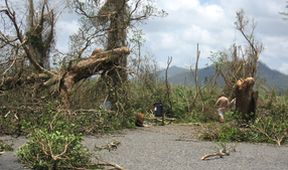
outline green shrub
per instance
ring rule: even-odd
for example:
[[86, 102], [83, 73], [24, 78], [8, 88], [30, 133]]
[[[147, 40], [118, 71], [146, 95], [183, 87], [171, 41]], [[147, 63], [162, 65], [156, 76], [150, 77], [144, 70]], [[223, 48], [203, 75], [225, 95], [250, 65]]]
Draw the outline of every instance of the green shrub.
[[279, 97], [274, 96], [272, 101], [269, 99], [262, 105], [258, 108], [258, 117], [255, 122], [255, 123], [250, 126], [250, 127], [253, 132], [254, 136], [255, 136], [259, 137], [258, 141], [264, 142], [275, 143], [275, 142], [279, 145], [283, 144], [283, 143], [287, 142], [288, 136], [288, 103], [287, 96], [277, 96]]
[[75, 135], [62, 133], [58, 131], [53, 132], [49, 132], [46, 130], [35, 130], [29, 138], [26, 144], [25, 144], [17, 150], [17, 155], [20, 161], [28, 167], [34, 169], [68, 169], [81, 168], [86, 166], [91, 163], [89, 159], [90, 155], [88, 151], [81, 143], [82, 137]]
[[207, 127], [202, 131], [200, 135], [200, 139], [212, 141], [227, 142], [238, 142], [249, 141], [249, 136], [250, 130], [237, 127], [236, 125], [229, 123], [222, 124], [216, 123], [209, 123]]
[[250, 126], [254, 133], [259, 134], [262, 138], [261, 137], [262, 141], [264, 137], [264, 142], [274, 143], [274, 142], [278, 144], [279, 145], [283, 144], [288, 138], [288, 121], [287, 119], [281, 120], [274, 120], [276, 119], [271, 116], [267, 116], [269, 117], [263, 117], [256, 119], [255, 123], [254, 124]]
[[236, 142], [246, 141], [247, 139], [245, 133], [244, 134], [242, 130], [237, 127], [234, 127], [230, 125], [225, 125], [221, 127], [218, 135], [218, 139], [216, 140], [223, 142], [231, 142], [238, 141]]

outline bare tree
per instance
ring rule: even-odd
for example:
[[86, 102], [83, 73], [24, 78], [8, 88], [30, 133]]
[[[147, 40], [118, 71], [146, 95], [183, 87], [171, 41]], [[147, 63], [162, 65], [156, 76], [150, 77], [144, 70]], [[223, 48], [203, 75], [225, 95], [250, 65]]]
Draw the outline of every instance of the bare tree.
[[[165, 70], [165, 78], [166, 94], [166, 101], [168, 102], [168, 106], [169, 106], [167, 110], [168, 114], [171, 114], [173, 108], [171, 107], [173, 107], [171, 97], [171, 89], [168, 79], [168, 72], [170, 65], [172, 62], [172, 57], [168, 57], [167, 64], [167, 66]], [[164, 127], [165, 123], [164, 121], [165, 119], [165, 115], [163, 112], [162, 117], [162, 124]]]
[[28, 6], [27, 8], [28, 12], [26, 24], [23, 29], [22, 23], [18, 21], [17, 15], [15, 11], [11, 8], [8, 0], [5, 0], [6, 7], [1, 10], [2, 17], [4, 25], [9, 19], [14, 30], [11, 32], [16, 34], [5, 34], [1, 31], [1, 40], [4, 46], [9, 45], [12, 47], [11, 50], [15, 50], [19, 52], [19, 50], [23, 51], [25, 56], [37, 71], [43, 71], [49, 68], [49, 53], [53, 44], [55, 33], [54, 29], [55, 25], [55, 15], [53, 11], [49, 7], [47, 0], [42, 0], [40, 3], [40, 8], [36, 10], [34, 7], [34, 3], [32, 0], [28, 0]]
[[241, 34], [247, 43], [244, 47], [235, 45], [232, 46], [229, 53], [225, 52], [220, 52], [216, 54], [216, 60], [215, 65], [217, 73], [222, 76], [225, 83], [224, 91], [232, 97], [236, 97], [236, 109], [240, 114], [243, 119], [244, 123], [248, 123], [248, 121], [255, 119], [256, 106], [257, 96], [257, 92], [253, 92], [253, 87], [256, 80], [257, 67], [257, 63], [260, 55], [263, 49], [262, 43], [258, 42], [255, 38], [254, 34], [256, 25], [254, 21], [251, 22], [246, 18], [243, 10], [239, 10], [241, 11], [236, 12], [236, 20], [235, 24], [236, 28]]

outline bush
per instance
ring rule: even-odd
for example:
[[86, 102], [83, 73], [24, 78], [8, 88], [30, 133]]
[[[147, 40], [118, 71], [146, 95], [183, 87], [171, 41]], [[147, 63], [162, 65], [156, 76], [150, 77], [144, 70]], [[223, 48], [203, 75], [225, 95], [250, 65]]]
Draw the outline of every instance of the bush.
[[227, 142], [234, 141], [232, 142], [238, 141], [236, 142], [246, 141], [247, 139], [247, 137], [243, 131], [237, 127], [234, 127], [230, 125], [225, 125], [221, 127], [218, 135], [218, 139], [216, 140], [223, 142]]
[[287, 98], [284, 96], [279, 96], [274, 98], [271, 102], [268, 98], [268, 102], [263, 106], [260, 106], [258, 110], [258, 117], [255, 122], [255, 123], [250, 126], [250, 127], [254, 134], [256, 134], [260, 137], [261, 141], [266, 142], [272, 143], [276, 142], [279, 145], [283, 144], [288, 138], [288, 105]]
[[68, 169], [81, 168], [86, 166], [91, 163], [89, 159], [90, 155], [88, 151], [81, 143], [82, 137], [75, 135], [62, 133], [58, 131], [53, 132], [49, 132], [46, 130], [35, 130], [29, 138], [26, 144], [21, 147], [17, 150], [17, 155], [21, 162], [30, 168], [35, 169]]
[[253, 125], [251, 125], [251, 129], [252, 129], [254, 133], [258, 133], [258, 134], [266, 139], [265, 142], [270, 142], [268, 143], [275, 142], [279, 145], [279, 146], [285, 142], [288, 138], [288, 121], [287, 119], [283, 120], [276, 120], [272, 118], [274, 117], [262, 117], [257, 119]]
[[247, 133], [249, 129], [241, 129], [234, 125], [235, 124], [231, 124], [225, 123], [227, 124], [210, 123], [206, 129], [201, 133], [200, 138], [204, 140], [214, 141], [225, 142], [238, 142], [247, 141], [248, 139]]

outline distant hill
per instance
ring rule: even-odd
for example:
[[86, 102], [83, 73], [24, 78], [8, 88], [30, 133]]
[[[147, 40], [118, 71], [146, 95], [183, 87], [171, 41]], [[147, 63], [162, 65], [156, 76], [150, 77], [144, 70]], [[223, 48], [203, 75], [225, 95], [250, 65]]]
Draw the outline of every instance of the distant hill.
[[[260, 62], [259, 61], [257, 68], [257, 75], [261, 83], [265, 83], [266, 86], [279, 90], [284, 90], [288, 89], [288, 75], [286, 75], [278, 71], [274, 70], [270, 68], [266, 65]], [[168, 81], [173, 84], [178, 85], [194, 85], [194, 76], [192, 71], [191, 70], [175, 66], [173, 66], [169, 68], [168, 73]], [[198, 82], [203, 85], [205, 81], [209, 80], [210, 79], [215, 75], [215, 71], [213, 66], [208, 66], [208, 67], [200, 69], [199, 68], [198, 74], [198, 78], [199, 78]], [[164, 81], [165, 79], [165, 69], [159, 71], [157, 75], [159, 79]], [[217, 77], [216, 83], [223, 86], [224, 82], [221, 77]]]

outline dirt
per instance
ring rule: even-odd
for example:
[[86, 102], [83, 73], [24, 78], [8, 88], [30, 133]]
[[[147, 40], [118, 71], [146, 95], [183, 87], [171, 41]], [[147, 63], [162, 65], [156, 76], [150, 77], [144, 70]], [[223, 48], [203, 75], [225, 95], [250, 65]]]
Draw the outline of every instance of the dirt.
[[[237, 143], [230, 143], [226, 146], [235, 146], [236, 151], [231, 152], [229, 156], [225, 156], [222, 158], [216, 157], [206, 161], [201, 160], [201, 157], [208, 153], [212, 153], [217, 151], [217, 144], [213, 142], [205, 142], [197, 140], [197, 133], [200, 127], [193, 125], [167, 125], [169, 126], [147, 127], [121, 131], [114, 134], [106, 135], [100, 137], [88, 136], [84, 137], [83, 144], [98, 158], [105, 161], [116, 164], [128, 170], [184, 170], [210, 169], [233, 170], [251, 169], [268, 170], [281, 170], [288, 169], [288, 146], [283, 146], [279, 147], [275, 145], [265, 144]], [[16, 160], [15, 152], [7, 152], [0, 156], [0, 170], [19, 170], [25, 168]], [[25, 137], [15, 138], [5, 136], [0, 138], [13, 143], [15, 149], [25, 143]], [[114, 141], [120, 142], [118, 147], [109, 151], [105, 149], [100, 151], [95, 152], [95, 147], [103, 147]]]

